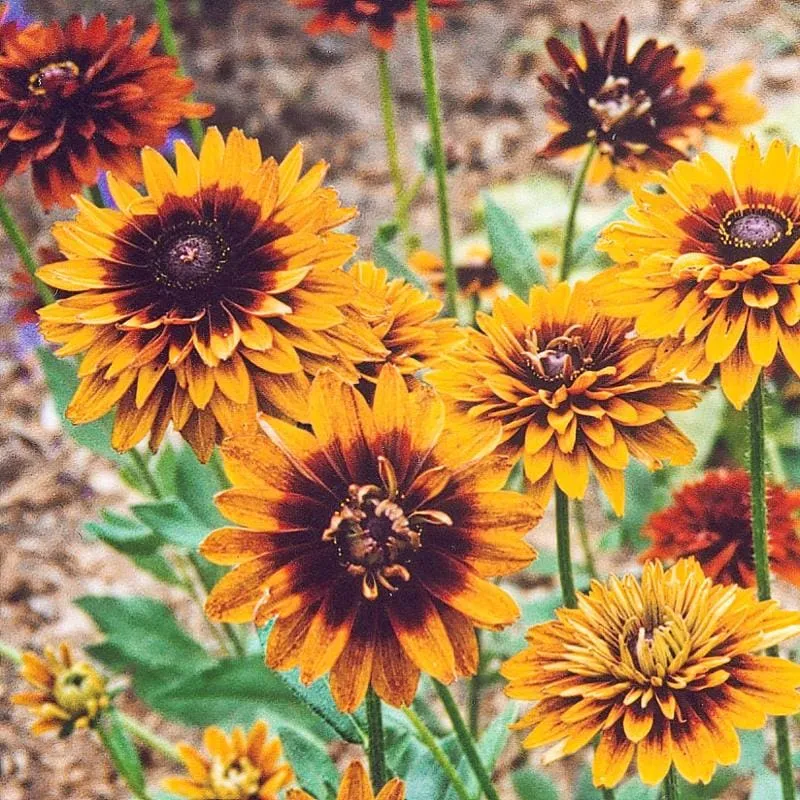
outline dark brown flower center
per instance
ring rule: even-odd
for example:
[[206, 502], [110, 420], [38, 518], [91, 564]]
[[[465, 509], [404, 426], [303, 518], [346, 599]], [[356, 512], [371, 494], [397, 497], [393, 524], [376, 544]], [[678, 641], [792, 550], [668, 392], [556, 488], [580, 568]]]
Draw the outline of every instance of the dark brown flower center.
[[422, 547], [422, 524], [452, 525], [452, 521], [446, 514], [433, 510], [417, 510], [407, 515], [402, 506], [394, 469], [387, 459], [379, 457], [379, 468], [383, 486], [350, 484], [346, 498], [334, 514], [322, 538], [335, 544], [340, 564], [352, 575], [362, 579], [362, 595], [369, 600], [377, 600], [381, 587], [391, 593], [397, 592], [401, 584], [411, 580], [410, 566], [414, 556]]
[[28, 90], [33, 94], [38, 96], [71, 94], [79, 85], [80, 69], [75, 63], [69, 60], [48, 64], [30, 75], [28, 79]]
[[214, 224], [199, 221], [182, 226], [177, 230], [167, 232], [160, 237], [153, 249], [153, 257], [156, 279], [162, 286], [180, 293], [190, 292], [217, 284], [224, 272], [230, 256], [230, 248]]
[[648, 113], [653, 105], [653, 101], [643, 89], [632, 91], [628, 77], [619, 77], [609, 76], [598, 92], [587, 101], [601, 130], [607, 133], [629, 121], [637, 119]]
[[536, 383], [545, 388], [555, 389], [560, 385], [570, 385], [579, 374], [592, 363], [592, 358], [585, 353], [581, 325], [572, 325], [563, 334], [550, 340], [543, 349], [539, 349], [539, 334], [532, 329], [525, 338], [523, 356], [532, 373]]
[[759, 256], [767, 258], [782, 255], [796, 238], [797, 234], [793, 221], [782, 212], [771, 206], [747, 207], [729, 211], [719, 225], [718, 234], [722, 245], [732, 250], [740, 257]]

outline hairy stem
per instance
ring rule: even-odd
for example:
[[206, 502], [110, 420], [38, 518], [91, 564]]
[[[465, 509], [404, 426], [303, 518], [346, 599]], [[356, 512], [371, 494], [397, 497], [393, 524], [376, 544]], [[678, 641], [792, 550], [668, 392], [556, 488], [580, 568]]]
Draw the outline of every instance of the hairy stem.
[[576, 215], [583, 193], [589, 168], [596, 152], [595, 144], [591, 144], [582, 165], [571, 191], [569, 208], [565, 226], [559, 273], [559, 280], [567, 280], [572, 265], [573, 247], [575, 232]]
[[[751, 511], [754, 558], [758, 596], [761, 601], [771, 599], [770, 573], [768, 547], [768, 528], [766, 494], [766, 441], [764, 417], [765, 410], [763, 376], [760, 376], [748, 403], [750, 450]], [[787, 718], [775, 717], [777, 752], [783, 800], [794, 800], [796, 795]], [[768, 655], [776, 657], [779, 653], [776, 645], [767, 650]]]
[[483, 679], [483, 654], [481, 648], [481, 634], [480, 629], [476, 629], [475, 633], [478, 650], [478, 658], [477, 671], [470, 681], [468, 696], [468, 709], [469, 729], [472, 736], [477, 739], [480, 732], [480, 708], [481, 694]]
[[662, 785], [663, 792], [662, 796], [664, 800], [679, 800], [679, 792], [677, 776], [674, 766], [671, 766]]
[[117, 715], [123, 727], [134, 737], [140, 741], [152, 750], [161, 754], [167, 758], [177, 763], [181, 763], [181, 759], [175, 747], [168, 741], [159, 736], [132, 717], [117, 709]]
[[447, 186], [447, 168], [443, 142], [441, 109], [436, 77], [436, 72], [429, 13], [429, 0], [416, 0], [417, 20], [424, 86], [437, 188], [439, 216], [442, 242], [442, 254], [445, 272], [446, 304], [446, 313], [450, 316], [456, 316], [456, 308], [458, 287], [452, 249], [452, 241]]
[[557, 557], [560, 582], [564, 606], [571, 608], [577, 607], [577, 601], [571, 557], [569, 519], [569, 500], [567, 495], [556, 485], [555, 494]]
[[582, 500], [575, 500], [573, 503], [573, 511], [580, 542], [584, 558], [584, 566], [591, 579], [596, 579], [598, 575], [596, 564], [586, 521], [584, 504]]
[[370, 686], [366, 698], [366, 708], [368, 727], [368, 754], [371, 780], [375, 794], [379, 793], [387, 781], [387, 768], [386, 763], [381, 700]]
[[471, 767], [485, 796], [490, 800], [499, 800], [499, 796], [492, 783], [491, 776], [483, 763], [477, 750], [475, 741], [471, 735], [460, 713], [457, 705], [452, 695], [447, 687], [439, 682], [434, 680], [433, 682], [438, 695], [452, 724], [455, 734], [463, 753]]

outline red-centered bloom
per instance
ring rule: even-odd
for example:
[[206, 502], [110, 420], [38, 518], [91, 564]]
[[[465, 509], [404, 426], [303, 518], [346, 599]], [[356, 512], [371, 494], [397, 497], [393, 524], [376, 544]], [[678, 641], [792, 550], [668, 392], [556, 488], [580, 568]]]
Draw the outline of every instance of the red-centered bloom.
[[[750, 480], [747, 471], [722, 469], [708, 472], [698, 481], [687, 484], [674, 493], [673, 504], [649, 517], [642, 534], [653, 542], [642, 558], [659, 558], [665, 561], [674, 561], [683, 556], [694, 555], [707, 575], [717, 582], [751, 587], [756, 585], [751, 521]], [[800, 492], [788, 490], [771, 482], [768, 487], [769, 551], [771, 569], [786, 580], [800, 586]]]
[[133, 40], [134, 20], [131, 16], [111, 27], [102, 14], [87, 22], [76, 14], [66, 25], [34, 23], [23, 29], [4, 24], [0, 52], [0, 186], [13, 174], [31, 169], [37, 198], [47, 210], [54, 205], [71, 206], [70, 196], [96, 181], [100, 169], [112, 169], [120, 179], [140, 180], [139, 150], [145, 146], [161, 147], [169, 130], [186, 118], [208, 117], [214, 107], [187, 101], [194, 82], [178, 75], [176, 59], [151, 53], [159, 37], [159, 26], [153, 25], [141, 38]]
[[429, 386], [419, 385], [410, 391], [398, 368], [386, 364], [379, 376], [371, 408], [357, 390], [327, 372], [316, 377], [310, 390], [311, 433], [271, 418], [262, 418], [266, 435], [250, 433], [230, 438], [221, 446], [225, 467], [233, 487], [216, 497], [221, 513], [238, 525], [213, 532], [201, 545], [202, 554], [214, 563], [235, 566], [211, 591], [205, 608], [211, 619], [262, 624], [277, 617], [267, 645], [267, 664], [274, 669], [300, 668], [300, 678], [308, 684], [329, 672], [333, 696], [340, 708], [351, 711], [359, 706], [370, 684], [389, 704], [408, 705], [415, 695], [421, 669], [444, 683], [475, 672], [478, 657], [474, 627], [501, 629], [520, 615], [513, 599], [488, 579], [524, 569], [536, 555], [523, 539], [542, 513], [529, 497], [500, 489], [509, 470], [503, 459], [490, 455], [500, 438], [499, 426], [475, 435], [471, 429], [445, 426], [443, 403]]
[[680, 80], [683, 69], [678, 62], [678, 50], [672, 45], [660, 46], [655, 39], [649, 39], [630, 57], [628, 21], [622, 16], [600, 49], [594, 32], [585, 24], [581, 24], [580, 37], [583, 53], [575, 55], [557, 38], [547, 39], [546, 47], [560, 74], [543, 73], [538, 78], [550, 97], [545, 107], [554, 120], [557, 133], [539, 153], [544, 157], [554, 157], [594, 143], [598, 154], [592, 177], [597, 182], [604, 181], [614, 170], [624, 183], [654, 167], [665, 168], [685, 156], [686, 135], [697, 123]]
[[[397, 22], [415, 16], [415, 0], [289, 0], [299, 7], [317, 9], [317, 15], [306, 25], [306, 31], [313, 35], [333, 31], [349, 34], [353, 33], [363, 24], [368, 27], [373, 46], [385, 50], [392, 48]], [[435, 8], [445, 8], [459, 5], [463, 0], [430, 0], [430, 7]], [[435, 27], [441, 27], [442, 21], [438, 15], [431, 14], [431, 24]]]

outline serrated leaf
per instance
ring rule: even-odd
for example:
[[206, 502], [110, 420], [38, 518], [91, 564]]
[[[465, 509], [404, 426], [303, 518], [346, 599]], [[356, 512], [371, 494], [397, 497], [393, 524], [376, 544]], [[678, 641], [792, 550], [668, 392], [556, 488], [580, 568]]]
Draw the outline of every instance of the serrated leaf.
[[484, 195], [485, 220], [492, 257], [492, 263], [504, 284], [521, 299], [527, 302], [530, 286], [546, 284], [546, 278], [538, 262], [531, 239], [517, 224], [513, 217], [493, 200], [489, 195]]
[[48, 348], [41, 347], [37, 351], [38, 359], [50, 392], [53, 397], [63, 429], [74, 440], [91, 451], [117, 463], [122, 463], [125, 457], [113, 450], [110, 444], [113, 425], [113, 414], [108, 414], [97, 421], [78, 426], [72, 424], [65, 416], [66, 409], [79, 384], [74, 362], [70, 360], [56, 358]]
[[146, 784], [143, 768], [137, 751], [124, 728], [118, 714], [114, 709], [110, 709], [102, 715], [97, 731], [117, 771], [136, 795], [141, 796], [145, 794]]

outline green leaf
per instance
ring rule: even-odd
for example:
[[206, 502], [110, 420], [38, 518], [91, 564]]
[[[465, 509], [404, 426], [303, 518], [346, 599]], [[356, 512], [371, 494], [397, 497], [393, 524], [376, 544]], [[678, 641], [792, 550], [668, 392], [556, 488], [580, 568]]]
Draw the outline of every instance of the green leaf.
[[102, 521], [85, 523], [84, 530], [89, 534], [108, 544], [118, 551], [127, 555], [151, 555], [159, 550], [161, 541], [148, 526], [110, 509], [104, 509], [100, 511]]
[[377, 265], [386, 269], [391, 277], [403, 280], [429, 295], [430, 290], [424, 280], [418, 275], [392, 250], [388, 238], [378, 235], [373, 242], [373, 259]]
[[332, 792], [335, 796], [339, 782], [338, 772], [323, 743], [318, 739], [291, 727], [280, 727], [278, 733], [286, 759], [293, 769], [300, 787], [316, 798], [324, 798]]
[[719, 387], [706, 392], [697, 407], [673, 415], [672, 419], [680, 430], [695, 444], [697, 452], [692, 464], [700, 471], [710, 455], [724, 424], [727, 402]]
[[125, 457], [113, 450], [110, 444], [113, 424], [113, 415], [109, 414], [94, 422], [78, 426], [74, 425], [65, 418], [65, 411], [78, 386], [79, 382], [73, 361], [66, 359], [60, 359], [53, 355], [51, 351], [43, 347], [36, 351], [49, 390], [53, 397], [61, 422], [63, 430], [78, 443], [93, 452], [117, 463], [122, 463]]
[[641, 781], [638, 776], [634, 776], [616, 789], [615, 794], [616, 800], [658, 800], [661, 796], [661, 786], [645, 786]]
[[550, 778], [529, 768], [525, 768], [512, 773], [511, 780], [519, 800], [560, 800], [557, 788]]
[[209, 532], [207, 526], [194, 515], [191, 510], [182, 500], [175, 498], [168, 498], [146, 503], [134, 505], [131, 509], [136, 518], [146, 525], [165, 542], [191, 552], [196, 551], [200, 543]]
[[[216, 508], [213, 499], [216, 493], [227, 487], [227, 483], [221, 480], [219, 474], [211, 463], [202, 464], [189, 446], [183, 444], [176, 454], [176, 475], [177, 497], [182, 500], [200, 522], [209, 530], [229, 524]], [[215, 452], [212, 461], [219, 457]]]
[[117, 649], [120, 654], [129, 659], [129, 668], [134, 671], [142, 667], [149, 671], [165, 670], [180, 673], [187, 669], [212, 664], [213, 660], [202, 646], [181, 628], [170, 609], [163, 604], [153, 599], [141, 597], [84, 596], [75, 601], [76, 605], [91, 617], [100, 630], [107, 636], [106, 641]]
[[519, 297], [526, 301], [531, 285], [544, 285], [546, 280], [534, 251], [532, 240], [517, 224], [512, 216], [502, 208], [488, 195], [484, 195], [485, 219], [492, 256], [492, 262], [504, 284]]
[[624, 219], [626, 215], [626, 209], [632, 205], [631, 197], [627, 197], [620, 203], [607, 218], [589, 228], [576, 240], [573, 250], [573, 268], [581, 266], [586, 262], [590, 262], [596, 259], [604, 259], [608, 261], [607, 255], [596, 252], [595, 246], [600, 235], [605, 228], [613, 222]]
[[105, 746], [116, 770], [134, 793], [138, 796], [144, 796], [146, 792], [146, 783], [143, 768], [137, 751], [124, 728], [116, 711], [112, 709], [103, 714], [97, 729], [98, 735]]

